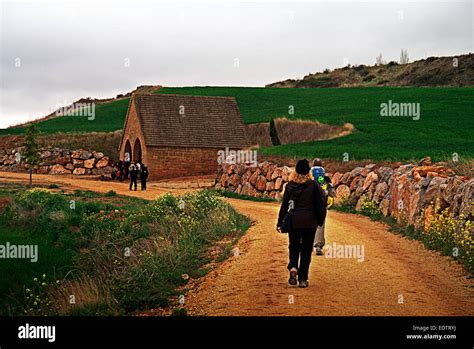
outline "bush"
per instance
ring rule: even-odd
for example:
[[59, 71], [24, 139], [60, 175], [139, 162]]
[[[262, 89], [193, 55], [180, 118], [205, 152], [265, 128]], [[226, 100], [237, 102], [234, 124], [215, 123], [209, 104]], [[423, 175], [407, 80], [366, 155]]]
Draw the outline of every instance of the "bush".
[[212, 244], [226, 236], [235, 232], [242, 233], [249, 225], [249, 220], [238, 214], [230, 205], [218, 198], [215, 192], [208, 190], [204, 190], [177, 197], [168, 194], [150, 203], [128, 221], [127, 225], [133, 225], [137, 218], [141, 222], [144, 217], [149, 228], [146, 239], [135, 240], [132, 249], [136, 254], [134, 259], [124, 261], [124, 266], [117, 275], [113, 283], [113, 292], [115, 297], [127, 312], [158, 306], [167, 306], [169, 298], [176, 295], [175, 289], [187, 282], [181, 275], [186, 274], [193, 278], [203, 275], [202, 266], [209, 262], [207, 251]]
[[31, 316], [45, 316], [54, 314], [54, 310], [53, 303], [48, 297], [47, 288], [51, 286], [48, 283], [46, 274], [44, 274], [40, 277], [35, 277], [30, 287], [25, 288], [24, 301], [24, 307], [23, 314]]
[[234, 192], [228, 190], [220, 189], [211, 189], [214, 191], [220, 196], [230, 198], [253, 201], [258, 202], [276, 202], [279, 200], [269, 197], [256, 197], [248, 195], [242, 194], [238, 194]]
[[362, 200], [361, 207], [361, 212], [362, 214], [367, 216], [373, 220], [377, 220], [381, 219], [383, 215], [382, 214], [377, 203], [374, 201], [364, 196], [360, 199]]
[[[206, 274], [203, 268], [211, 259], [209, 249], [214, 243], [224, 238], [234, 241], [250, 224], [249, 219], [239, 214], [212, 190], [204, 190], [177, 197], [168, 194], [152, 201], [133, 206], [133, 210], [123, 206], [119, 211], [99, 202], [79, 200], [74, 210], [69, 208], [70, 198], [63, 194], [53, 194], [44, 189], [31, 189], [15, 195], [3, 214], [1, 222], [17, 227], [22, 224], [28, 234], [35, 234], [37, 240], [41, 241], [42, 260], [41, 269], [53, 271], [56, 278], [68, 276], [74, 280], [86, 275], [102, 282], [105, 293], [118, 302], [111, 308], [101, 298], [83, 307], [73, 307], [71, 314], [82, 315], [106, 315], [110, 313], [123, 313], [168, 304], [170, 297], [175, 296], [177, 288], [187, 282], [183, 273], [195, 278]], [[55, 295], [59, 288], [36, 278], [33, 285], [29, 285], [23, 298], [21, 294], [22, 287], [17, 290], [18, 304], [10, 307], [12, 313], [23, 312], [32, 315], [47, 315], [53, 313], [48, 295]], [[34, 210], [34, 220], [27, 214]], [[89, 193], [79, 192], [80, 195], [94, 196]], [[126, 249], [130, 251], [128, 255], [124, 253]], [[27, 283], [27, 278], [20, 285]]]
[[422, 239], [427, 247], [441, 251], [444, 255], [449, 255], [465, 264], [471, 272], [474, 272], [474, 228], [473, 221], [462, 215], [456, 219], [451, 216], [447, 208], [441, 212], [433, 214], [428, 221], [426, 227], [422, 233]]
[[64, 208], [66, 204], [66, 200], [63, 196], [57, 195], [52, 193], [46, 189], [42, 188], [32, 188], [34, 189], [25, 190], [15, 197], [15, 203], [19, 206], [24, 209], [33, 210], [38, 208], [43, 209], [51, 210]]
[[[207, 251], [212, 244], [226, 236], [240, 235], [249, 225], [248, 219], [240, 215], [228, 204], [219, 198], [216, 192], [209, 190], [202, 190], [198, 192], [190, 193], [178, 197], [168, 194], [137, 208], [131, 213], [115, 212], [105, 215], [101, 213], [85, 216], [81, 222], [80, 237], [80, 244], [84, 252], [77, 257], [76, 264], [80, 270], [86, 273], [99, 273], [109, 279], [109, 288], [121, 308], [128, 313], [151, 307], [167, 306], [171, 297], [176, 296], [175, 289], [186, 282], [181, 275], [186, 274], [192, 277], [199, 277], [205, 272], [201, 267], [209, 262]], [[124, 252], [127, 247], [131, 253], [125, 258]]]
[[[308, 79], [299, 81], [298, 82], [296, 87], [315, 87], [323, 88], [334, 87], [338, 87], [339, 83], [330, 76], [323, 76], [319, 77], [312, 77]], [[345, 69], [347, 68], [343, 68], [341, 69]]]

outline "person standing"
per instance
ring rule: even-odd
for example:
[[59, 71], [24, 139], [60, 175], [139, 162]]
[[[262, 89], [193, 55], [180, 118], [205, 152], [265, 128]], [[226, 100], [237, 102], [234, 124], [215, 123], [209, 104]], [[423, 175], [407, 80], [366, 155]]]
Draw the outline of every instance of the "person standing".
[[119, 160], [118, 163], [119, 174], [118, 178], [119, 176], [119, 181], [121, 182], [123, 181], [124, 173], [124, 165], [122, 160]]
[[308, 287], [308, 276], [315, 235], [317, 227], [324, 224], [326, 216], [326, 205], [324, 195], [321, 189], [309, 176], [310, 168], [309, 163], [306, 159], [297, 161], [295, 171], [291, 174], [290, 181], [286, 185], [284, 194], [278, 217], [277, 226], [277, 231], [281, 232], [283, 221], [287, 214], [291, 214], [291, 228], [288, 232], [289, 238], [289, 259], [288, 268], [290, 275], [288, 281], [290, 285], [296, 285], [298, 280], [299, 287], [303, 288]]
[[148, 168], [143, 164], [142, 163], [140, 176], [141, 184], [141, 189], [142, 191], [146, 190], [147, 180], [149, 174], [148, 172]]
[[136, 167], [134, 163], [132, 162], [129, 168], [130, 184], [129, 190], [132, 190], [132, 184], [134, 187], [135, 192], [137, 189], [137, 184], [138, 172]]

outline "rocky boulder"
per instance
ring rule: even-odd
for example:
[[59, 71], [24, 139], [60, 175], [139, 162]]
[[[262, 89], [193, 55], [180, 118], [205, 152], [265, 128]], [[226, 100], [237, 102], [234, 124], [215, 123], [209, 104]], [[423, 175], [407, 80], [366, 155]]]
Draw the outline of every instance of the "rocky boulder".
[[348, 186], [346, 185], [339, 185], [336, 190], [335, 195], [334, 203], [337, 205], [339, 204], [343, 204], [347, 202], [351, 193], [351, 192]]
[[81, 167], [82, 168], [75, 168], [73, 172], [74, 175], [84, 175], [86, 173], [86, 169]]
[[98, 161], [97, 160], [96, 167], [98, 169], [100, 169], [108, 166], [109, 164], [109, 158], [107, 157], [103, 157], [103, 158]]
[[92, 159], [85, 160], [84, 163], [84, 168], [89, 169], [90, 169], [94, 168], [95, 160], [95, 158], [90, 158]]
[[53, 175], [69, 174], [72, 173], [61, 165], [59, 164], [57, 164], [52, 166], [49, 173]]

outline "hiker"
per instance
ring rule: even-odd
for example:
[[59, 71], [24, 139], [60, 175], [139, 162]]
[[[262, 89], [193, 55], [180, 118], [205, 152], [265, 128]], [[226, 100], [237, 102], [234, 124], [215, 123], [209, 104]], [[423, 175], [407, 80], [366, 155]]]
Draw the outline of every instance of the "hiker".
[[[317, 181], [319, 185], [324, 192], [327, 209], [331, 208], [334, 201], [335, 192], [332, 183], [331, 179], [327, 176], [320, 176]], [[325, 222], [322, 226], [318, 226], [315, 237], [314, 244], [316, 255], [321, 256], [323, 255], [323, 248], [325, 244]]]
[[312, 168], [311, 166], [310, 174], [313, 180], [317, 180], [319, 176], [325, 176], [325, 170], [322, 163], [322, 160], [318, 158], [315, 158], [312, 163]]
[[146, 190], [147, 179], [149, 174], [148, 172], [148, 168], [143, 164], [142, 163], [140, 176], [141, 184], [141, 189], [142, 191]]
[[129, 168], [130, 184], [129, 190], [132, 190], [132, 185], [134, 185], [134, 189], [136, 192], [137, 188], [137, 184], [138, 172], [134, 163], [132, 162]]
[[288, 268], [290, 275], [288, 281], [290, 285], [296, 285], [298, 280], [299, 284], [298, 286], [302, 288], [308, 287], [308, 273], [313, 249], [313, 245], [317, 227], [323, 225], [326, 217], [326, 206], [324, 200], [324, 194], [321, 189], [309, 176], [310, 168], [309, 163], [306, 159], [297, 161], [295, 171], [290, 175], [290, 180], [285, 187], [283, 199], [278, 216], [277, 231], [282, 232], [288, 232], [289, 238], [289, 261]]
[[[332, 205], [335, 194], [331, 179], [325, 175], [325, 170], [322, 163], [321, 159], [317, 158], [313, 160], [313, 167], [311, 168], [310, 175], [313, 180], [318, 183], [325, 195], [325, 201], [328, 210]], [[318, 226], [315, 237], [314, 244], [315, 251], [316, 255], [321, 256], [323, 255], [323, 248], [325, 244], [325, 222], [322, 226]]]
[[140, 177], [141, 173], [141, 164], [142, 163], [138, 162], [137, 161], [136, 166], [138, 174], [138, 177]]
[[119, 160], [118, 163], [118, 164], [119, 173], [118, 178], [121, 183], [123, 181], [124, 173], [124, 165], [122, 160]]

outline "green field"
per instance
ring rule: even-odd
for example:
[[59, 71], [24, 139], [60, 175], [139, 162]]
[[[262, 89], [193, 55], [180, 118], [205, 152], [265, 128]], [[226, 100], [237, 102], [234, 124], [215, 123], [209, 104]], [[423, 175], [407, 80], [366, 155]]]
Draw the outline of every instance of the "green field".
[[[352, 123], [358, 131], [346, 137], [325, 141], [310, 142], [260, 149], [262, 154], [330, 158], [341, 159], [344, 153], [348, 153], [351, 160], [404, 160], [417, 159], [430, 155], [436, 160], [450, 160], [453, 153], [459, 154], [460, 159], [472, 159], [474, 152], [474, 139], [472, 135], [474, 128], [474, 110], [473, 106], [474, 88], [396, 88], [390, 87], [350, 88], [302, 89], [227, 87], [186, 87], [184, 88], [163, 88], [159, 93], [226, 96], [235, 96], [245, 123], [251, 123], [267, 121], [274, 117], [289, 117], [301, 119], [317, 120], [324, 123], [335, 124]], [[90, 122], [84, 117], [71, 116], [54, 119], [40, 123], [40, 129], [44, 132], [65, 132], [112, 131], [122, 128], [128, 104], [128, 99], [98, 106], [96, 110], [96, 119]], [[380, 104], [390, 101], [401, 103], [420, 103], [421, 114], [420, 120], [416, 121], [409, 117], [380, 117]], [[289, 106], [294, 107], [294, 115], [288, 115]]]

